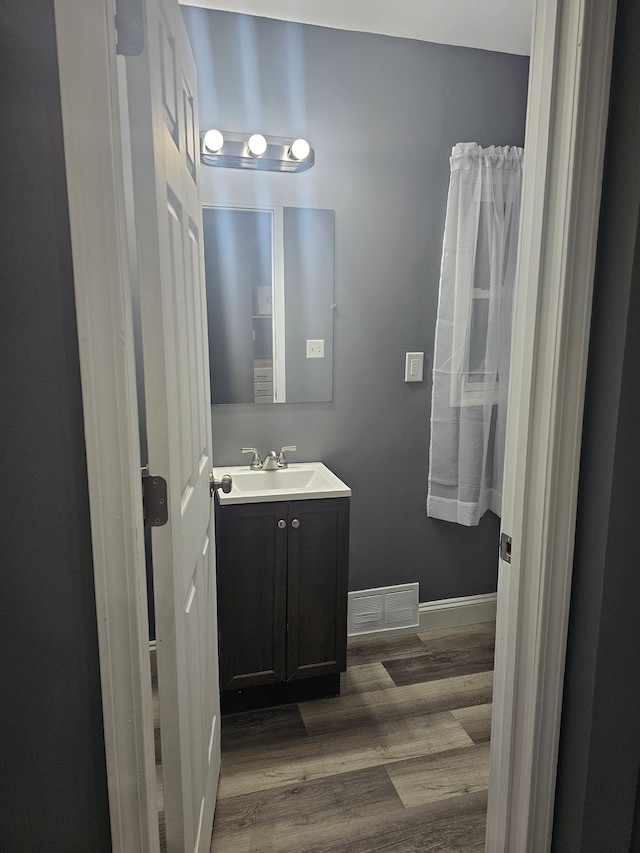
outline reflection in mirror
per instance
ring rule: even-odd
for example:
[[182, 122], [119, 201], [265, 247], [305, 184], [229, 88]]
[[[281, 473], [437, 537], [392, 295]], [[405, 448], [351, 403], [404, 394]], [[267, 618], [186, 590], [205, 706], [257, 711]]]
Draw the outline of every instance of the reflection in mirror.
[[334, 212], [330, 210], [295, 208], [260, 209], [204, 207], [203, 214], [212, 403], [329, 402], [332, 398], [332, 381], [334, 257]]

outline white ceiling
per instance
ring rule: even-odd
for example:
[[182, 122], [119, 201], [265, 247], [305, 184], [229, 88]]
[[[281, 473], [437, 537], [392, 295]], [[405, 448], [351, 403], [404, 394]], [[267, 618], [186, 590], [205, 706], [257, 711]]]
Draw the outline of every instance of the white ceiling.
[[179, 0], [184, 4], [342, 29], [376, 33], [441, 43], [526, 55], [530, 52], [531, 28], [533, 0]]

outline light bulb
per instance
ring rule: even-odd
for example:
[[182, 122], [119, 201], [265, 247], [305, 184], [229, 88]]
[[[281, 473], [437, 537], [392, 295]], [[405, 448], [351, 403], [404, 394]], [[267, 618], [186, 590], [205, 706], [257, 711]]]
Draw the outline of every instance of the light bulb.
[[307, 158], [310, 152], [310, 146], [306, 139], [298, 138], [292, 144], [290, 148], [290, 156], [296, 160], [301, 161]]
[[267, 142], [265, 138], [262, 134], [253, 134], [248, 141], [248, 147], [249, 151], [253, 156], [258, 157], [264, 154], [267, 148]]
[[224, 142], [224, 138], [221, 132], [216, 129], [211, 129], [204, 134], [204, 146], [210, 153], [217, 153], [222, 149]]

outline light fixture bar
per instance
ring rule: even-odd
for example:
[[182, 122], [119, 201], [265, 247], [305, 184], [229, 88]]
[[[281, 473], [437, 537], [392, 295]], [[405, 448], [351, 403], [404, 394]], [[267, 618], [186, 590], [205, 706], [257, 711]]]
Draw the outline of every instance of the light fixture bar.
[[[315, 162], [314, 150], [306, 141], [296, 137], [288, 138], [269, 136], [257, 133], [240, 133], [217, 131], [216, 143], [223, 138], [224, 143], [218, 151], [213, 151], [205, 142], [209, 130], [200, 132], [200, 160], [205, 165], [232, 168], [288, 172], [301, 172], [310, 168]], [[249, 149], [249, 139], [255, 140], [259, 138], [266, 140], [266, 147], [260, 155]], [[298, 156], [309, 148], [306, 157]], [[210, 134], [208, 141], [212, 139]]]

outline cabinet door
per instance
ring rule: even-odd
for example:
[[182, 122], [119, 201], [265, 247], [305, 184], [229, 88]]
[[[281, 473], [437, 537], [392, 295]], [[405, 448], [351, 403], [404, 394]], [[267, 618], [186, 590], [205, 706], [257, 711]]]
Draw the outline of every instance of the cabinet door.
[[217, 507], [218, 560], [220, 687], [235, 689], [286, 680], [286, 619], [287, 503], [270, 503]]
[[349, 515], [349, 499], [324, 499], [290, 502], [289, 507], [288, 572], [288, 606], [287, 671], [289, 680], [340, 673], [346, 668], [346, 627]]

